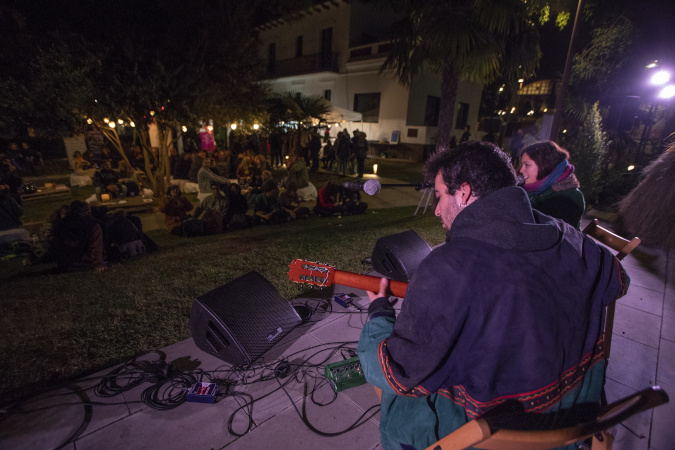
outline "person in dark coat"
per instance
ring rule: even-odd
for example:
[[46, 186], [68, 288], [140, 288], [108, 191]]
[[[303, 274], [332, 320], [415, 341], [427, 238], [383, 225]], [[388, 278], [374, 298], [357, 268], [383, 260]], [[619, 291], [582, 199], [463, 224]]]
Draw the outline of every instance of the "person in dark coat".
[[52, 234], [50, 252], [58, 266], [61, 270], [84, 269], [93, 269], [98, 272], [105, 270], [105, 258], [102, 227], [99, 221], [92, 217], [89, 205], [85, 202], [79, 201], [73, 201], [66, 216], [55, 224]]
[[425, 180], [434, 183], [437, 200], [436, 214], [446, 232], [446, 243], [435, 248], [424, 258], [410, 280], [398, 315], [387, 297], [388, 279], [381, 279], [379, 292], [368, 293], [371, 302], [358, 345], [358, 356], [367, 381], [382, 390], [380, 430], [383, 449], [425, 448], [473, 419], [502, 406], [514, 406], [511, 410], [539, 414], [546, 428], [566, 427], [578, 422], [580, 410], [588, 411], [589, 417], [597, 417], [605, 375], [604, 342], [603, 332], [606, 307], [627, 292], [629, 279], [614, 254], [568, 224], [533, 210], [524, 191], [516, 185], [516, 177], [507, 155], [493, 144], [473, 140], [454, 149], [437, 152], [427, 162]]

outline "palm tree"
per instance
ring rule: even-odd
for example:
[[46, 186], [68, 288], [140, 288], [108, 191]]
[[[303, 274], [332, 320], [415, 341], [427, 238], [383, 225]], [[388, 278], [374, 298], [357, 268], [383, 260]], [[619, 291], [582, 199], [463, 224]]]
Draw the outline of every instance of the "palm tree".
[[286, 92], [273, 97], [271, 111], [272, 121], [275, 122], [281, 121], [297, 123], [297, 131], [290, 134], [290, 143], [291, 151], [298, 152], [301, 148], [305, 139], [309, 137], [310, 130], [325, 121], [325, 115], [329, 113], [331, 109], [330, 105], [321, 95], [311, 96], [306, 96], [299, 93]]
[[392, 27], [393, 39], [392, 50], [382, 66], [382, 71], [393, 73], [402, 83], [410, 85], [416, 75], [424, 71], [432, 71], [442, 76], [441, 101], [438, 125], [437, 148], [447, 148], [452, 127], [456, 94], [460, 79], [488, 83], [499, 77], [524, 77], [533, 73], [540, 56], [538, 33], [534, 17], [541, 11], [532, 5], [541, 1], [507, 0], [448, 0], [441, 2], [421, 0], [387, 0], [384, 4], [390, 5], [404, 17]]

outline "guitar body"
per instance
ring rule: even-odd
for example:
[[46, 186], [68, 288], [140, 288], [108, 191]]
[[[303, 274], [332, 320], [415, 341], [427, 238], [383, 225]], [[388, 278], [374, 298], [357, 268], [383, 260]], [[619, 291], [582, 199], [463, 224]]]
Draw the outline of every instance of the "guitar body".
[[[380, 288], [380, 278], [372, 276], [337, 270], [333, 267], [328, 265], [310, 261], [300, 260], [293, 260], [289, 267], [288, 275], [290, 280], [296, 282], [318, 286], [330, 286], [334, 284], [338, 284], [368, 291], [378, 292]], [[404, 299], [408, 283], [394, 280], [389, 280], [389, 289], [393, 295]]]

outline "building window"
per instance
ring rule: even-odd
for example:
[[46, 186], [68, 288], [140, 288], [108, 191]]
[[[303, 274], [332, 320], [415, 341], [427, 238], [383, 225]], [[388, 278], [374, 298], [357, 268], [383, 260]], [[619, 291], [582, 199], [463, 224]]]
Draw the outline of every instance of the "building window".
[[460, 102], [459, 102], [457, 106], [455, 129], [463, 129], [467, 124], [468, 120], [469, 104]]
[[329, 89], [325, 90], [324, 91], [324, 97], [325, 99], [330, 101], [331, 99], [331, 97], [332, 91]]
[[296, 42], [296, 52], [295, 56], [298, 58], [302, 57], [303, 55], [303, 36], [298, 36]]
[[361, 113], [363, 122], [379, 122], [380, 97], [381, 93], [368, 93], [366, 94], [355, 94], [354, 99], [354, 110]]
[[276, 71], [276, 47], [275, 43], [271, 43], [269, 46], [268, 53], [268, 59], [267, 72], [270, 74], [274, 74]]
[[427, 96], [425, 112], [424, 125], [427, 126], [431, 126], [435, 127], [438, 126], [438, 120], [440, 108], [440, 97], [431, 96]]

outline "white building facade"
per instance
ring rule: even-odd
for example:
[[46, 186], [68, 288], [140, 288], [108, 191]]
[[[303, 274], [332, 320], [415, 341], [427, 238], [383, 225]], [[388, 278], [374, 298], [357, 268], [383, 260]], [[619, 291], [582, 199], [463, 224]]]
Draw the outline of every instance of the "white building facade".
[[[386, 31], [395, 18], [390, 12], [378, 10], [373, 4], [363, 4], [357, 1], [331, 0], [299, 12], [292, 17], [272, 21], [258, 28], [261, 44], [260, 57], [265, 69], [265, 78], [274, 93], [297, 92], [307, 96], [321, 95], [337, 106], [362, 113], [363, 121], [332, 124], [331, 137], [344, 128], [364, 130], [371, 145], [371, 153], [383, 153], [408, 159], [421, 159], [435, 146], [440, 100], [440, 77], [431, 73], [417, 76], [410, 87], [402, 85], [391, 74], [379, 72], [391, 46], [386, 39]], [[465, 125], [470, 125], [473, 131], [476, 127], [482, 89], [480, 84], [461, 81], [458, 88], [452, 134], [459, 139]]]

